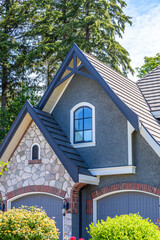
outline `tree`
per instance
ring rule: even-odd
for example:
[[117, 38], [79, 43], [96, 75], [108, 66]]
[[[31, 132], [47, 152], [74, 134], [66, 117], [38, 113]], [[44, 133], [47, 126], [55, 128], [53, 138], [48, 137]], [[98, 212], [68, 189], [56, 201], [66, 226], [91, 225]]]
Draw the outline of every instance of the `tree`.
[[[130, 60], [128, 52], [115, 40], [117, 36], [122, 37], [126, 24], [131, 24], [131, 19], [123, 13], [123, 9], [127, 4], [122, 0], [76, 0], [41, 0], [4, 0], [0, 2], [0, 11], [1, 15], [0, 22], [0, 66], [1, 102], [0, 120], [1, 120], [0, 128], [1, 130], [0, 142], [20, 110], [20, 107], [24, 99], [30, 99], [30, 94], [24, 94], [24, 85], [27, 93], [31, 89], [40, 96], [39, 90], [43, 91], [44, 87], [48, 85], [61, 62], [62, 62], [73, 43], [77, 43], [81, 49], [95, 56], [100, 60], [108, 64], [114, 69], [123, 73], [129, 71], [134, 72], [130, 65]], [[11, 118], [9, 117], [12, 110]], [[20, 105], [17, 101], [21, 101]]]
[[34, 60], [35, 59], [31, 59], [29, 54], [33, 49], [36, 42], [31, 34], [32, 24], [32, 20], [36, 15], [37, 8], [34, 0], [23, 0], [19, 1], [15, 0], [4, 0], [0, 2], [0, 11], [1, 15], [0, 22], [0, 70], [1, 92], [1, 109], [5, 111], [6, 108], [9, 101], [13, 100], [15, 95], [17, 91], [21, 90], [22, 84], [24, 83], [29, 86], [36, 86], [38, 83], [38, 79], [34, 78], [34, 84], [32, 84], [31, 77], [28, 76], [33, 72], [31, 67]]
[[[15, 0], [4, 0], [0, 2], [0, 11], [1, 15], [0, 20], [0, 88], [1, 96], [0, 100], [1, 104], [0, 113], [0, 143], [12, 124], [25, 101], [29, 99], [33, 103], [37, 103], [37, 99], [40, 95], [40, 90], [44, 87], [40, 83], [42, 78], [39, 78], [34, 68], [34, 62], [35, 58], [33, 57], [35, 46], [38, 41], [32, 33], [32, 28], [35, 26], [32, 23], [37, 16], [38, 9], [34, 0], [23, 0], [19, 1]], [[33, 101], [33, 95], [35, 96]], [[34, 71], [34, 75], [32, 74]], [[37, 94], [37, 98], [35, 94]]]
[[155, 57], [146, 57], [145, 55], [144, 60], [144, 64], [140, 67], [135, 69], [138, 71], [138, 73], [137, 77], [142, 78], [146, 75], [152, 70], [156, 68], [156, 67], [160, 65], [160, 53], [157, 53]]
[[[116, 37], [122, 37], [125, 30], [126, 24], [131, 24], [131, 18], [124, 14], [123, 9], [127, 4], [121, 0], [102, 0], [98, 1], [88, 0], [62, 0], [56, 1], [50, 0], [48, 1], [44, 1], [39, 7], [43, 13], [39, 21], [35, 22], [35, 34], [39, 35], [41, 39], [39, 43], [39, 47], [43, 52], [43, 58], [41, 62], [42, 63], [41, 68], [45, 62], [46, 72], [46, 80], [49, 84], [57, 67], [65, 57], [73, 43], [77, 43], [80, 48], [85, 51], [96, 56], [100, 60], [108, 64], [116, 70], [122, 73], [126, 73], [128, 70], [133, 73], [133, 70], [130, 65], [130, 60], [128, 52], [116, 41]], [[45, 7], [46, 11], [42, 11]], [[55, 64], [55, 68], [51, 67]]]
[[33, 87], [29, 87], [24, 85], [22, 85], [21, 90], [16, 92], [16, 93], [13, 100], [9, 99], [8, 103], [5, 110], [0, 109], [0, 120], [1, 118], [0, 125], [0, 130], [1, 128], [0, 135], [0, 143], [2, 142], [5, 136], [10, 128], [12, 124], [16, 118], [20, 110], [23, 106], [26, 101], [26, 100], [30, 100], [31, 104], [36, 105], [38, 102], [40, 98], [39, 92]]

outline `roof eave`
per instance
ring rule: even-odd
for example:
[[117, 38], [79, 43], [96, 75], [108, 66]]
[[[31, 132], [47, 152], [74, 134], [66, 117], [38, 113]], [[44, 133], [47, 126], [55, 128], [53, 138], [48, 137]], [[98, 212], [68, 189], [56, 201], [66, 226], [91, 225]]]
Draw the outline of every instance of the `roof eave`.
[[78, 182], [78, 167], [69, 159], [67, 157], [59, 148], [50, 134], [48, 130], [47, 130], [42, 122], [36, 113], [34, 109], [31, 104], [27, 101], [22, 108], [16, 119], [11, 128], [0, 147], [0, 157], [1, 157], [13, 136], [18, 128], [23, 119], [27, 112], [29, 114], [42, 133], [51, 147], [66, 169], [70, 175], [74, 182]]

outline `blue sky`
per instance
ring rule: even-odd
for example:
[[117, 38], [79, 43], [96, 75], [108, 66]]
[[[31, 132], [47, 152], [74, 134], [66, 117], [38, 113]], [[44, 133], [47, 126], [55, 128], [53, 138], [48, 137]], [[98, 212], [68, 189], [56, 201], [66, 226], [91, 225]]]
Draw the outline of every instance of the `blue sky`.
[[[160, 0], [126, 0], [127, 6], [124, 10], [124, 11], [127, 15], [132, 17], [132, 22], [133, 22], [132, 26], [127, 25], [123, 39], [118, 40], [124, 48], [126, 48], [130, 55], [131, 60], [132, 60], [131, 64], [134, 69], [141, 66], [144, 62], [144, 56], [154, 56], [157, 54], [156, 53], [160, 52]], [[137, 80], [136, 73], [134, 77], [130, 75], [129, 74], [129, 78], [133, 79], [134, 81]]]

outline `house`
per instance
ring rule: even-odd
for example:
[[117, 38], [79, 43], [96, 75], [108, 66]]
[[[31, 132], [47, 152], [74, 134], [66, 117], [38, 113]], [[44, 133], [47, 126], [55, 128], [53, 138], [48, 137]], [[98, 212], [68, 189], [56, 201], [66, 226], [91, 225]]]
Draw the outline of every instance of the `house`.
[[[160, 67], [158, 67], [145, 77], [136, 83], [116, 72], [97, 59], [82, 51], [74, 44], [39, 103], [37, 107], [33, 107], [30, 103], [26, 102], [0, 147], [0, 155], [1, 161], [9, 161], [7, 169], [0, 179], [0, 186], [1, 198], [6, 202], [6, 210], [23, 205], [31, 205], [42, 206], [50, 217], [55, 217], [56, 223], [61, 233], [60, 238], [61, 240], [65, 231], [68, 236], [74, 235], [78, 237], [89, 238], [86, 228], [90, 223], [111, 216], [138, 212], [145, 218], [149, 217], [154, 222], [159, 218], [160, 182], [160, 121], [160, 94], [159, 90], [160, 82]], [[62, 215], [63, 198], [69, 203], [69, 208], [65, 216]]]

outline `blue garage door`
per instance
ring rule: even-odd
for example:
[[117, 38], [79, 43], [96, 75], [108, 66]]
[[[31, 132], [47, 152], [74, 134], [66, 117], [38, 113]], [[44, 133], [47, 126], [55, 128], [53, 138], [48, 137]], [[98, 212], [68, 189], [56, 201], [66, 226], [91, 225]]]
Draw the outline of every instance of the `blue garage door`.
[[13, 201], [12, 201], [11, 205], [12, 209], [13, 207], [17, 208], [23, 206], [21, 205], [28, 206], [36, 206], [40, 208], [42, 207], [50, 218], [55, 217], [56, 225], [60, 232], [60, 239], [64, 238], [63, 237], [63, 223], [62, 208], [61, 210], [63, 200], [59, 198], [51, 196], [52, 195], [42, 194], [32, 194], [24, 197], [19, 198]]
[[159, 198], [155, 196], [147, 194], [136, 192], [123, 192], [125, 193], [120, 193], [111, 195], [107, 197], [101, 198], [103, 199], [98, 200], [97, 205], [97, 216], [99, 221], [101, 219], [106, 220], [107, 216], [113, 217], [117, 215], [127, 214], [132, 213], [139, 213], [144, 218], [150, 218], [154, 223], [159, 217]]

